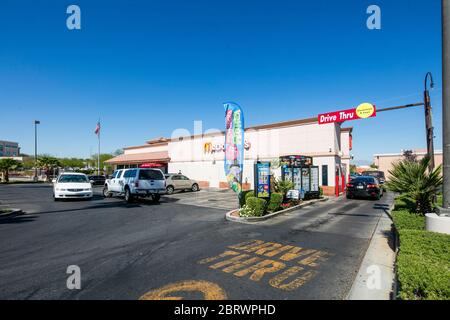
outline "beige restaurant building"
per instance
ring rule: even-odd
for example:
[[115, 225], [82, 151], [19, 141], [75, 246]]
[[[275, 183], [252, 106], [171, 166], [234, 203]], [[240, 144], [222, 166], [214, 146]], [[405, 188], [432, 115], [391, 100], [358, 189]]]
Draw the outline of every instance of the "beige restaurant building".
[[[398, 153], [374, 154], [374, 164], [379, 168], [377, 169], [384, 172], [387, 180], [389, 180], [390, 175], [389, 172], [393, 169], [393, 165], [403, 159], [403, 152]], [[434, 152], [435, 154], [435, 167], [442, 165], [443, 161], [443, 155], [442, 150], [438, 150]], [[417, 160], [423, 159], [427, 154], [427, 150], [423, 149], [419, 149], [417, 150], [413, 150], [413, 154], [417, 156]]]
[[[349, 176], [352, 145], [352, 128], [341, 128], [340, 124], [333, 124], [319, 125], [316, 117], [275, 123], [245, 128], [245, 158], [243, 176], [244, 189], [253, 189], [253, 166], [256, 161], [273, 161], [283, 156], [298, 155], [313, 157], [313, 165], [319, 167], [319, 182], [326, 195], [334, 195], [337, 187], [341, 193]], [[224, 132], [217, 131], [196, 135], [176, 135], [170, 138], [163, 138], [147, 141], [144, 145], [124, 148], [125, 153], [106, 162], [118, 168], [139, 167], [154, 167], [159, 168], [168, 173], [181, 173], [192, 179], [197, 180], [202, 188], [228, 188], [224, 170]], [[281, 174], [281, 169], [274, 173], [279, 178]]]

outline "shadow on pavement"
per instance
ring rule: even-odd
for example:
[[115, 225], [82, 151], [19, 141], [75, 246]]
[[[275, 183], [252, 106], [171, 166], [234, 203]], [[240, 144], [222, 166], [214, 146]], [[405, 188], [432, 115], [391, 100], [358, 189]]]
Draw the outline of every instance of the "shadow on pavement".
[[328, 213], [331, 215], [340, 216], [344, 216], [361, 217], [369, 217], [373, 218], [375, 216], [372, 214], [356, 214], [341, 212], [337, 212], [339, 213]]
[[[34, 212], [34, 214], [42, 214], [55, 213], [72, 212], [89, 210], [96, 209], [100, 209], [123, 208], [139, 208], [145, 206], [157, 206], [161, 203], [149, 202], [151, 201], [145, 202], [137, 202], [127, 203], [124, 201], [113, 201], [115, 202], [107, 201], [109, 202], [76, 208], [70, 208], [59, 210], [60, 209], [55, 210], [51, 210], [45, 211]], [[70, 201], [63, 201], [66, 202], [75, 202], [71, 199]]]
[[16, 188], [23, 189], [29, 189], [46, 188], [50, 188], [51, 190], [52, 186], [51, 185], [39, 184], [40, 185], [24, 184], [15, 184]]
[[15, 224], [31, 222], [35, 220], [37, 218], [34, 216], [29, 216], [19, 215], [21, 216], [17, 216], [8, 218], [4, 218], [0, 219], [0, 225], [5, 224]]
[[392, 219], [392, 217], [389, 211], [390, 211], [390, 205], [386, 204], [376, 204], [372, 207], [377, 210], [381, 210]]

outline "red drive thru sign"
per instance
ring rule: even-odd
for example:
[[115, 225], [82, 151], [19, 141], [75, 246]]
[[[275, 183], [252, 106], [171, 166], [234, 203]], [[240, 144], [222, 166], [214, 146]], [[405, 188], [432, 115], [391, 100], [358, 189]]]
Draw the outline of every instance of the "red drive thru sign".
[[327, 124], [339, 122], [350, 121], [354, 120], [365, 119], [373, 117], [376, 117], [376, 107], [369, 103], [364, 103], [353, 109], [345, 110], [327, 113], [325, 114], [319, 114], [318, 119], [319, 124]]

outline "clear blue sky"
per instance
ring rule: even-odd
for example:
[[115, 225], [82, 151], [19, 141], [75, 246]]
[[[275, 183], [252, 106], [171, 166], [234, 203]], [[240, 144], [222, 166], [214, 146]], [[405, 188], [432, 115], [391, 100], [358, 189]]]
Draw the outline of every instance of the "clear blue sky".
[[[364, 102], [372, 102], [381, 108], [422, 100], [423, 81], [426, 71], [433, 72], [437, 87], [432, 93], [437, 149], [441, 149], [441, 53], [440, 0], [409, 1], [405, 0], [291, 1], [270, 0], [182, 1], [154, 0], [150, 1], [108, 0], [38, 1], [2, 0], [0, 6], [0, 138], [20, 142], [24, 153], [34, 153], [33, 119], [40, 119], [40, 152], [61, 156], [89, 156], [90, 151], [96, 152], [97, 140], [93, 132], [98, 118], [102, 119], [102, 147], [104, 151], [113, 151], [124, 146], [139, 145], [151, 138], [170, 135], [173, 129], [184, 128], [193, 131], [193, 120], [202, 120], [205, 128], [223, 128], [223, 101], [237, 101], [244, 108], [247, 126], [314, 116], [319, 113], [350, 108]], [[347, 123], [354, 126], [354, 160], [371, 160], [374, 153], [397, 152], [405, 148], [425, 148], [423, 108], [380, 114], [378, 118]], [[82, 31], [69, 31], [66, 27], [66, 7], [71, 4], [80, 5], [82, 13]], [[372, 4], [380, 5], [382, 12], [382, 31], [373, 31], [366, 29], [366, 8]]]

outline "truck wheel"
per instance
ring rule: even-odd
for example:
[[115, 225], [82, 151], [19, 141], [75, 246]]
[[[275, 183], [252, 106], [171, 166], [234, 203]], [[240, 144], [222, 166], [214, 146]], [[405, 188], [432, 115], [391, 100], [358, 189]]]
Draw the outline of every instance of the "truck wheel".
[[112, 197], [112, 193], [110, 192], [109, 191], [108, 186], [104, 186], [103, 191], [103, 196], [106, 198], [110, 198]]
[[125, 200], [127, 203], [131, 203], [133, 201], [133, 197], [131, 193], [129, 188], [126, 188], [125, 191]]
[[161, 197], [159, 194], [154, 194], [156, 195], [152, 195], [152, 200], [155, 202], [159, 202]]

